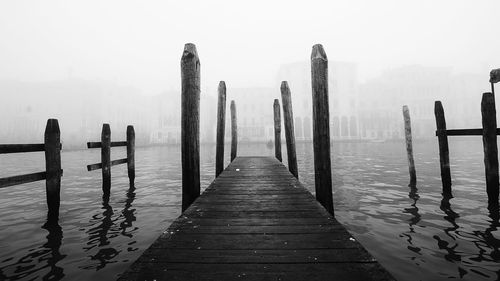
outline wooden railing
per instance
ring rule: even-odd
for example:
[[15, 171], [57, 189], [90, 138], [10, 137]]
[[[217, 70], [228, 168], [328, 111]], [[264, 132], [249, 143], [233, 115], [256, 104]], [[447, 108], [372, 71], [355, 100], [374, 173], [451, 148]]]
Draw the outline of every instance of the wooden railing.
[[[127, 163], [128, 175], [131, 184], [134, 184], [135, 174], [135, 132], [133, 126], [127, 126], [127, 140], [125, 141], [111, 142], [111, 132], [109, 124], [103, 124], [101, 136], [101, 142], [87, 142], [87, 146], [89, 149], [94, 148], [101, 148], [101, 163], [87, 165], [87, 170], [90, 171], [102, 169], [103, 186], [102, 186], [104, 195], [109, 195], [111, 186], [111, 166]], [[111, 152], [111, 147], [120, 147], [127, 146], [127, 157], [122, 159], [112, 160], [110, 156]]]
[[441, 174], [444, 196], [452, 197], [450, 164], [449, 159], [448, 136], [483, 136], [484, 161], [485, 165], [486, 187], [488, 198], [488, 208], [491, 210], [498, 210], [499, 206], [498, 200], [499, 198], [499, 167], [498, 160], [497, 137], [500, 133], [500, 129], [497, 128], [495, 102], [493, 93], [484, 93], [482, 97], [481, 106], [482, 122], [483, 128], [479, 129], [457, 129], [447, 130], [443, 106], [440, 101], [435, 101], [435, 114], [437, 130], [435, 135], [438, 137]]
[[0, 188], [27, 183], [43, 180], [46, 180], [46, 193], [48, 209], [48, 216], [49, 220], [57, 220], [59, 214], [60, 198], [60, 189], [61, 179], [63, 172], [61, 168], [61, 157], [60, 152], [62, 148], [60, 141], [60, 131], [57, 119], [49, 119], [46, 126], [44, 139], [44, 143], [38, 144], [4, 144], [0, 145], [0, 154], [23, 153], [45, 151], [45, 159], [46, 167], [45, 171], [8, 177], [0, 178]]

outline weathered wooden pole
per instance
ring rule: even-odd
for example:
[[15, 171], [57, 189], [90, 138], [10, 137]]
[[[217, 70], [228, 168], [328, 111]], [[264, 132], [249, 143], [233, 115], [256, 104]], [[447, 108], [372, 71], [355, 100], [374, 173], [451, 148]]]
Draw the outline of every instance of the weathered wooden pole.
[[313, 137], [314, 157], [315, 179], [315, 188], [316, 198], [325, 208], [329, 212], [334, 215], [333, 197], [332, 190], [331, 159], [330, 136], [329, 103], [328, 74], [328, 61], [327, 56], [321, 44], [317, 44], [312, 47], [311, 60], [312, 97], [313, 113]]
[[57, 119], [49, 119], [47, 122], [44, 137], [45, 154], [46, 174], [46, 196], [48, 208], [48, 221], [58, 221], [60, 202], [60, 189], [62, 172], [61, 167], [61, 155], [60, 130]]
[[101, 152], [102, 174], [102, 187], [104, 196], [109, 196], [110, 192], [111, 184], [111, 156], [110, 158], [111, 137], [110, 124], [103, 124], [101, 136]]
[[410, 181], [409, 186], [411, 187], [415, 187], [416, 185], [416, 173], [414, 160], [413, 153], [412, 139], [411, 128], [411, 122], [409, 109], [407, 105], [404, 105], [403, 108], [404, 123], [405, 131], [406, 146], [408, 162], [409, 167]]
[[485, 165], [486, 187], [488, 198], [488, 209], [491, 211], [498, 211], [499, 205], [499, 173], [498, 154], [496, 130], [497, 126], [496, 118], [495, 101], [492, 93], [484, 93], [482, 97], [481, 106], [483, 133], [484, 163]]
[[294, 127], [293, 114], [291, 96], [290, 90], [287, 81], [282, 81], [280, 88], [281, 92], [283, 111], [285, 130], [286, 143], [287, 147], [288, 163], [288, 167], [290, 172], [298, 179], [298, 172], [297, 163], [295, 142]]
[[436, 121], [436, 125], [437, 129], [436, 134], [438, 137], [439, 148], [440, 164], [441, 175], [443, 196], [448, 197], [452, 197], [451, 182], [451, 176], [449, 159], [448, 138], [447, 139], [446, 124], [444, 110], [440, 101], [435, 101], [435, 105], [434, 110]]
[[224, 159], [224, 149], [225, 127], [226, 105], [226, 86], [224, 81], [220, 81], [218, 88], [218, 98], [217, 121], [216, 146], [216, 172], [215, 176], [217, 177], [223, 171]]
[[494, 84], [500, 82], [500, 69], [494, 69], [490, 71], [490, 77], [489, 81], [491, 85], [491, 93], [493, 94], [493, 98], [495, 95], [494, 88]]
[[281, 117], [279, 100], [278, 99], [274, 99], [273, 109], [274, 111], [274, 133], [275, 139], [274, 137], [275, 149], [275, 157], [281, 162], [282, 162], [281, 143]]
[[195, 44], [189, 43], [185, 45], [181, 61], [181, 74], [182, 94], [181, 101], [182, 105], [181, 110], [181, 127], [182, 131], [181, 135], [182, 165], [182, 211], [184, 212], [195, 200], [200, 194], [200, 170], [199, 141], [199, 126], [200, 122], [199, 118], [200, 96], [200, 63]]
[[133, 126], [129, 125], [128, 127], [127, 125], [127, 133], [126, 131], [127, 139], [127, 168], [128, 172], [129, 182], [133, 185], [135, 178], [135, 131]]
[[236, 158], [237, 154], [237, 145], [238, 141], [237, 128], [237, 115], [235, 102], [236, 101], [232, 100], [230, 105], [231, 117], [231, 131], [232, 135], [231, 140], [231, 162]]

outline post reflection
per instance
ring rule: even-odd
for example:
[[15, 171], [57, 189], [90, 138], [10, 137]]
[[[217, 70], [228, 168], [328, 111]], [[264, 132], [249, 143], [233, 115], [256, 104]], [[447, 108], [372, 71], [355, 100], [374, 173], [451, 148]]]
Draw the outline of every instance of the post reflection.
[[[500, 261], [500, 239], [496, 238], [494, 234], [500, 226], [499, 217], [498, 211], [494, 210], [489, 212], [489, 227], [482, 232], [478, 231], [475, 234], [480, 237], [483, 243], [476, 243], [476, 247], [478, 247], [479, 251], [477, 261]], [[500, 271], [496, 273], [500, 275]]]
[[46, 222], [41, 228], [46, 230], [48, 232], [45, 243], [37, 249], [29, 250], [29, 253], [19, 259], [15, 262], [0, 269], [0, 280], [11, 280], [26, 279], [32, 280], [36, 279], [51, 280], [60, 280], [65, 276], [63, 267], [56, 265], [68, 255], [60, 254], [60, 248], [62, 243], [63, 233], [62, 229], [56, 220], [48, 218]]
[[421, 249], [419, 247], [415, 246], [413, 242], [413, 237], [410, 235], [415, 232], [414, 226], [419, 223], [421, 219], [421, 215], [419, 214], [419, 210], [417, 206], [417, 203], [420, 198], [417, 187], [411, 184], [410, 191], [408, 197], [413, 200], [410, 208], [405, 208], [403, 213], [407, 214], [411, 214], [413, 216], [409, 220], [409, 232], [402, 233], [399, 237], [407, 237], [407, 241], [409, 245], [407, 247], [409, 250], [415, 253], [420, 254]]
[[451, 206], [450, 201], [453, 197], [451, 196], [443, 195], [440, 205], [440, 209], [446, 214], [443, 218], [451, 224], [451, 227], [448, 227], [443, 230], [447, 236], [451, 238], [455, 242], [451, 243], [441, 238], [437, 234], [432, 237], [437, 241], [437, 245], [440, 250], [445, 250], [447, 253], [443, 256], [446, 260], [451, 262], [456, 261], [461, 261], [461, 257], [460, 253], [455, 250], [459, 246], [455, 238], [456, 231], [459, 227], [455, 220], [460, 217], [457, 213], [452, 210]]
[[124, 219], [120, 224], [121, 234], [130, 238], [134, 237], [133, 236], [133, 232], [139, 228], [135, 227], [130, 230], [127, 229], [133, 227], [133, 222], [136, 221], [135, 213], [136, 209], [131, 208], [136, 195], [135, 190], [135, 186], [133, 182], [132, 183], [131, 181], [129, 190], [127, 192], [127, 197], [125, 201], [125, 205], [123, 211], [122, 209], [122, 214]]
[[[122, 252], [113, 246], [113, 239], [123, 236], [131, 239], [137, 227], [133, 228], [133, 222], [136, 221], [135, 213], [136, 209], [132, 208], [132, 204], [135, 199], [135, 187], [132, 182], [126, 194], [124, 209], [120, 212], [116, 213], [110, 203], [110, 198], [108, 194], [104, 194], [100, 213], [93, 216], [90, 222], [90, 227], [87, 231], [89, 239], [84, 248], [85, 251], [97, 251], [96, 253], [89, 256], [92, 263], [80, 268], [87, 269], [92, 269], [99, 270], [105, 267], [109, 264], [118, 262], [115, 258]], [[138, 249], [129, 248], [128, 251], [134, 251]]]

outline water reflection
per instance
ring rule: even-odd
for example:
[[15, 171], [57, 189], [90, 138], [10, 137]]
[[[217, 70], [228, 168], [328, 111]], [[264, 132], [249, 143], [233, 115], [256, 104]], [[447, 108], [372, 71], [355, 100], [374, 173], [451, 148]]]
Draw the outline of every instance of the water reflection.
[[[132, 182], [126, 194], [125, 205], [123, 209], [120, 213], [115, 214], [113, 207], [109, 204], [110, 200], [109, 194], [103, 194], [102, 201], [101, 213], [93, 215], [89, 223], [89, 227], [86, 232], [89, 237], [85, 247], [83, 248], [85, 252], [89, 252], [97, 250], [97, 252], [89, 256], [92, 263], [81, 267], [83, 269], [91, 269], [98, 270], [103, 269], [106, 265], [117, 262], [116, 257], [122, 252], [113, 246], [117, 243], [112, 243], [112, 240], [121, 236], [132, 240], [134, 233], [139, 229], [133, 226], [133, 222], [137, 220], [135, 215], [136, 209], [132, 209], [132, 204], [136, 196], [134, 184]], [[138, 249], [129, 247], [127, 251], [135, 251]], [[124, 243], [118, 243], [118, 246]]]
[[[137, 220], [136, 219], [135, 213], [136, 209], [131, 209], [132, 205], [133, 202], [136, 196], [134, 183], [131, 181], [129, 190], [127, 192], [127, 196], [125, 202], [125, 206], [123, 210], [122, 211], [122, 215], [124, 219], [120, 224], [121, 234], [122, 235], [131, 238], [133, 237], [133, 232], [134, 232], [138, 229], [137, 227], [133, 227], [133, 222]], [[128, 228], [133, 228], [129, 230], [128, 229]]]
[[402, 213], [409, 214], [413, 215], [409, 220], [409, 232], [405, 232], [400, 235], [400, 237], [406, 237], [408, 244], [407, 249], [415, 253], [420, 254], [421, 248], [414, 245], [412, 235], [415, 231], [414, 226], [418, 224], [421, 220], [421, 216], [419, 213], [419, 209], [417, 206], [417, 202], [420, 198], [417, 187], [412, 185], [410, 185], [410, 191], [408, 197], [413, 200], [410, 208], [405, 208]]
[[67, 256], [60, 253], [60, 249], [63, 236], [63, 231], [58, 222], [50, 219], [40, 228], [47, 230], [46, 242], [38, 248], [28, 250], [29, 253], [19, 259], [15, 262], [4, 267], [0, 268], [0, 280], [16, 280], [24, 278], [28, 278], [32, 280], [40, 278], [44, 280], [60, 280], [65, 276], [63, 267], [56, 265]]

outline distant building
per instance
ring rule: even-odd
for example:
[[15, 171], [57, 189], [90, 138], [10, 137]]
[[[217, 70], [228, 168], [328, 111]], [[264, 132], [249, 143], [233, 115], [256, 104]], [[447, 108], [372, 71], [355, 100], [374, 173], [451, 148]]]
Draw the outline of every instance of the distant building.
[[482, 89], [488, 86], [488, 75], [482, 76], [469, 74], [453, 75], [450, 68], [440, 67], [427, 67], [414, 65], [396, 68], [385, 72], [379, 76], [364, 83], [360, 88], [359, 112], [362, 137], [379, 139], [404, 138], [402, 110], [403, 105], [409, 105], [412, 122], [412, 133], [415, 138], [431, 138], [435, 136], [434, 100], [442, 100], [448, 128], [481, 128], [480, 103]]
[[85, 147], [86, 141], [94, 141], [100, 138], [102, 123], [110, 123], [112, 132], [112, 139], [125, 139], [126, 126], [130, 124], [135, 126], [137, 144], [146, 143], [149, 127], [147, 105], [135, 89], [127, 87], [121, 87], [105, 81], [90, 81], [78, 79], [67, 79], [58, 81], [44, 82], [28, 82], [8, 81], [0, 82], [0, 90], [5, 97], [9, 97], [7, 102], [1, 105], [0, 116], [5, 122], [0, 123], [0, 138], [5, 142], [19, 143], [34, 142], [42, 142], [46, 121], [50, 118], [58, 118], [61, 130], [61, 139], [66, 148], [71, 147]]
[[[152, 126], [149, 141], [154, 144], [181, 144], [181, 91], [171, 91], [165, 92], [159, 95], [152, 97], [150, 101], [150, 106], [153, 117], [151, 122]], [[200, 95], [200, 142], [207, 143], [215, 143], [216, 118], [216, 99], [208, 93], [202, 92]], [[229, 101], [226, 109], [229, 110]]]
[[273, 107], [274, 99], [280, 97], [279, 84], [276, 89], [266, 88], [227, 88], [227, 106], [226, 129], [226, 139], [230, 139], [231, 134], [230, 125], [230, 104], [231, 100], [235, 100], [237, 113], [238, 135], [238, 139], [243, 142], [250, 142], [274, 140], [274, 130]]
[[[357, 70], [357, 66], [355, 63], [345, 62], [330, 61], [328, 74], [329, 94], [330, 118], [330, 136], [334, 139], [356, 139], [360, 138], [359, 129], [359, 118]], [[277, 81], [288, 81], [292, 95], [292, 99], [295, 122], [295, 135], [298, 140], [310, 140], [312, 137], [312, 97], [311, 74], [310, 62], [298, 62], [284, 65], [278, 70]]]

